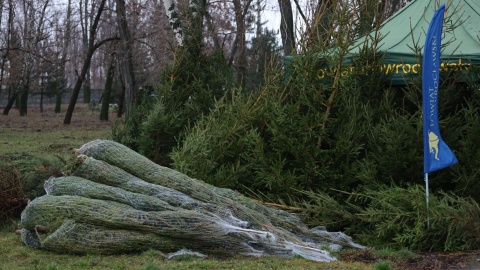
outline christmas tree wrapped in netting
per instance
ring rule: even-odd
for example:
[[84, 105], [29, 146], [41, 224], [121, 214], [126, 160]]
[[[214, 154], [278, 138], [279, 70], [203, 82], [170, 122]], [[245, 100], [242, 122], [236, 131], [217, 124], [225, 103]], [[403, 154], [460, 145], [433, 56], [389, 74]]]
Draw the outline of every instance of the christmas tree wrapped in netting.
[[111, 254], [144, 251], [152, 248], [167, 253], [186, 249], [214, 256], [244, 255], [257, 256], [274, 255], [289, 256], [298, 255], [315, 261], [328, 261], [335, 260], [325, 248], [334, 250], [346, 246], [362, 248], [343, 233], [307, 228], [295, 214], [265, 206], [232, 190], [218, 188], [169, 168], [160, 166], [121, 144], [107, 140], [94, 140], [75, 150], [77, 155], [66, 176], [47, 179], [45, 189], [47, 194], [32, 201], [23, 212], [21, 221], [23, 242], [32, 247], [58, 252], [85, 254], [92, 253]]

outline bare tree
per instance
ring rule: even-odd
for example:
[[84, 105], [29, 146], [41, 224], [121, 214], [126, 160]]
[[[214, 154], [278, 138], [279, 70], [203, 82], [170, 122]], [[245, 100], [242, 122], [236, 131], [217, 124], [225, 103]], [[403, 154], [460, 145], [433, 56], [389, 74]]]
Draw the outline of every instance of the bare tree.
[[391, 16], [397, 11], [404, 6], [409, 2], [411, 2], [411, 0], [381, 0], [379, 3], [378, 8], [380, 16], [379, 17], [381, 21], [378, 23], [380, 23], [387, 19]]
[[[83, 56], [84, 58], [88, 57], [90, 37], [89, 33], [93, 19], [94, 12], [95, 6], [95, 2], [92, 0], [89, 5], [89, 0], [80, 0], [79, 3], [80, 21], [82, 41], [83, 51]], [[90, 103], [91, 92], [91, 88], [90, 79], [91, 73], [87, 71], [83, 84], [83, 103]], [[88, 9], [90, 4], [90, 10]]]
[[[70, 45], [71, 40], [72, 24], [72, 12], [73, 14], [72, 5], [72, 0], [67, 0], [67, 8], [65, 18], [65, 24], [63, 38], [61, 42], [63, 42], [61, 49], [61, 53], [60, 64], [58, 68], [61, 77], [62, 82], [67, 79], [65, 77], [67, 73], [66, 65], [67, 61], [68, 50]], [[56, 91], [55, 96], [55, 110], [54, 108], [55, 113], [61, 113], [61, 108], [63, 91], [63, 87], [59, 87]], [[61, 28], [57, 24], [57, 29]]]
[[42, 56], [38, 54], [40, 43], [48, 37], [44, 28], [49, 0], [40, 1], [26, 0], [22, 0], [20, 4], [20, 8], [22, 12], [22, 24], [20, 24], [22, 41], [21, 52], [22, 56], [22, 60], [20, 72], [20, 80], [16, 87], [16, 89], [10, 97], [8, 102], [2, 113], [7, 116], [16, 98], [19, 97], [20, 109], [20, 115], [23, 116], [27, 114], [27, 107], [28, 95], [32, 78], [33, 69], [35, 65], [35, 61]]
[[[13, 27], [14, 11], [14, 7], [13, 0], [8, 0], [8, 19], [6, 28], [7, 28], [6, 32], [3, 39], [4, 41], [5, 47], [2, 52], [0, 67], [0, 93], [1, 93], [2, 87], [4, 84], [4, 77], [7, 60], [9, 56], [9, 54], [11, 47], [11, 36]], [[1, 9], [0, 14], [3, 14], [4, 6], [4, 2], [5, 1], [1, 0]], [[0, 24], [2, 20], [0, 18]]]
[[245, 85], [247, 65], [246, 53], [247, 49], [246, 42], [246, 33], [247, 29], [246, 22], [246, 17], [251, 5], [252, 0], [247, 0], [242, 4], [240, 0], [233, 0], [234, 9], [235, 13], [235, 19], [237, 28], [235, 41], [233, 46], [234, 50], [232, 57], [235, 55], [235, 51], [238, 47], [237, 76], [237, 82], [240, 87], [242, 87]]
[[122, 68], [122, 75], [125, 87], [125, 107], [126, 119], [131, 115], [133, 109], [138, 102], [138, 99], [135, 86], [135, 79], [133, 67], [132, 47], [132, 40], [129, 28], [128, 28], [125, 4], [125, 0], [116, 0], [116, 6], [117, 20], [120, 37], [122, 46], [121, 47], [121, 60], [120, 64]]
[[67, 111], [64, 120], [63, 124], [70, 124], [75, 106], [78, 98], [79, 92], [85, 79], [91, 63], [92, 57], [95, 51], [101, 46], [107, 42], [119, 39], [116, 37], [107, 38], [97, 42], [95, 42], [96, 35], [100, 21], [101, 16], [104, 10], [106, 0], [100, 0], [95, 16], [89, 28], [88, 50], [86, 56], [84, 60], [80, 74], [78, 74], [77, 80], [73, 90]]

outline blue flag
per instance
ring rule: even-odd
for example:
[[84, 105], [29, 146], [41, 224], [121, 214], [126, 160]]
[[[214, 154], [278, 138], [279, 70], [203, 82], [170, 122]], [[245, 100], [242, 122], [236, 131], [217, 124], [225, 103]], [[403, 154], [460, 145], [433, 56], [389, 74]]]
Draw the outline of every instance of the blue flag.
[[424, 174], [441, 169], [457, 163], [458, 161], [454, 154], [442, 139], [439, 129], [438, 120], [438, 95], [440, 80], [440, 53], [445, 4], [443, 4], [436, 11], [430, 24], [427, 32], [422, 65], [423, 111], [424, 155]]

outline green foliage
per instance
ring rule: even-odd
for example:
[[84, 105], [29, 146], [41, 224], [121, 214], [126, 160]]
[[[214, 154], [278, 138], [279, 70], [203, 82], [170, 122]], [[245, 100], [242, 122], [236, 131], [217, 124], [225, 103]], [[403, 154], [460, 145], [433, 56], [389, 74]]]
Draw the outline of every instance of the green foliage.
[[49, 75], [49, 77], [43, 79], [47, 79], [47, 82], [46, 93], [48, 96], [61, 95], [66, 92], [68, 83], [65, 77], [65, 73], [62, 69], [58, 68], [54, 68]]
[[113, 139], [126, 145], [136, 150], [160, 164], [169, 166], [171, 161], [169, 155], [173, 147], [176, 146], [185, 128], [193, 124], [200, 116], [209, 112], [216, 100], [226, 94], [233, 80], [230, 69], [221, 53], [217, 52], [209, 54], [204, 53], [193, 55], [196, 51], [187, 46], [176, 54], [175, 62], [164, 71], [162, 81], [156, 90], [156, 97], [145, 98], [143, 103], [124, 125], [116, 125], [113, 134]]
[[[171, 153], [175, 168], [187, 174], [218, 186], [236, 189], [243, 193], [262, 194], [263, 198], [282, 203], [308, 198], [312, 201], [304, 206], [305, 218], [315, 225], [327, 225], [329, 229], [346, 231], [368, 245], [377, 246], [406, 247], [418, 250], [446, 250], [478, 248], [477, 230], [476, 201], [480, 200], [479, 179], [480, 157], [476, 148], [480, 123], [478, 86], [474, 84], [459, 84], [446, 74], [443, 78], [439, 99], [440, 124], [444, 140], [454, 151], [460, 161], [457, 165], [430, 174], [431, 189], [439, 195], [440, 199], [432, 198], [431, 227], [426, 230], [425, 190], [411, 184], [423, 185], [423, 146], [421, 106], [421, 89], [415, 80], [408, 86], [392, 88], [383, 85], [385, 75], [372, 69], [353, 68], [351, 74], [331, 81], [318, 81], [317, 67], [330, 62], [312, 53], [291, 61], [292, 69], [287, 83], [274, 76], [260, 89], [246, 98], [237, 92], [233, 97], [220, 100], [210, 114], [204, 117], [188, 130], [182, 144]], [[369, 49], [364, 51], [353, 62], [360, 67], [373, 67], [383, 59], [371, 56]], [[390, 189], [383, 186], [392, 184], [396, 185]], [[312, 193], [298, 192], [312, 189]], [[339, 189], [346, 192], [331, 192]]]
[[1, 163], [2, 166], [13, 166], [19, 173], [23, 186], [23, 191], [26, 197], [32, 199], [44, 195], [45, 193], [43, 186], [45, 180], [52, 176], [60, 176], [66, 163], [65, 159], [59, 156], [53, 155], [39, 156], [41, 155], [12, 155], [8, 156], [9, 164], [5, 164]]
[[[394, 183], [403, 187], [407, 183], [423, 184], [423, 146], [421, 104], [421, 89], [416, 80], [410, 85], [395, 88], [385, 85], [385, 74], [374, 67], [380, 66], [383, 60], [366, 47], [352, 61], [353, 65], [348, 76], [334, 77], [339, 72], [333, 64], [341, 55], [324, 58], [312, 53], [292, 59], [289, 63], [289, 74], [287, 83], [280, 79], [281, 73], [271, 76], [264, 86], [243, 98], [239, 92], [231, 99], [227, 98], [219, 101], [214, 110], [189, 129], [181, 144], [172, 154], [175, 167], [188, 174], [213, 184], [236, 189], [245, 193], [252, 191], [266, 195], [271, 199], [286, 201], [291, 198], [302, 197], [295, 190], [309, 189], [323, 191], [334, 189], [349, 191], [361, 190], [381, 184]], [[476, 85], [455, 83], [454, 74], [444, 74], [439, 100], [440, 124], [444, 140], [453, 149], [461, 162], [449, 169], [435, 172], [430, 175], [433, 190], [453, 191], [461, 195], [479, 199], [479, 181], [480, 155], [474, 149], [480, 142], [478, 138], [480, 100]], [[319, 80], [319, 66], [331, 66], [331, 80]]]
[[[261, 117], [262, 111], [253, 109], [255, 102], [239, 94], [234, 94], [229, 103], [225, 103], [224, 99], [217, 103], [209, 116], [204, 116], [197, 121], [195, 128], [191, 128], [187, 131], [189, 135], [183, 142], [182, 147], [178, 147], [172, 154], [172, 159], [175, 160], [175, 167], [179, 168], [188, 175], [200, 179], [208, 179], [208, 182], [220, 187], [229, 187], [231, 188], [240, 186], [240, 177], [248, 179], [247, 170], [245, 167], [254, 166], [254, 164], [249, 164], [243, 160], [243, 150], [247, 147], [251, 148], [255, 146], [258, 136], [258, 131], [251, 129], [250, 123]], [[224, 116], [225, 121], [215, 121], [216, 117]], [[235, 106], [228, 106], [228, 104], [235, 104]]]
[[132, 112], [131, 116], [124, 122], [121, 120], [117, 120], [113, 123], [112, 128], [112, 139], [125, 145], [137, 151], [139, 150], [140, 146], [139, 137], [141, 137], [141, 124], [147, 116], [153, 105], [148, 99], [141, 99], [143, 100], [142, 104], [135, 107]]
[[[376, 172], [371, 170], [368, 165], [375, 161], [366, 159], [370, 138], [377, 138], [371, 132], [372, 128], [386, 129], [383, 125], [389, 124], [380, 117], [387, 112], [394, 111], [397, 105], [392, 91], [373, 86], [378, 83], [379, 78], [371, 75], [366, 80], [364, 72], [348, 79], [342, 79], [343, 88], [335, 90], [332, 85], [318, 83], [316, 71], [318, 66], [325, 63], [315, 53], [295, 60], [292, 75], [286, 87], [279, 73], [266, 82], [265, 86], [244, 98], [240, 92], [231, 99], [224, 99], [218, 102], [217, 107], [207, 116], [198, 121], [195, 127], [191, 128], [182, 143], [172, 154], [175, 167], [188, 174], [213, 184], [236, 189], [247, 192], [251, 190], [265, 194], [271, 198], [286, 200], [293, 195], [295, 189], [313, 189], [326, 190], [333, 188], [350, 190], [357, 187], [375, 182]], [[360, 82], [366, 83], [364, 88]], [[354, 84], [352, 79], [359, 81]]]
[[381, 261], [381, 262], [376, 263], [374, 267], [375, 267], [375, 270], [388, 270], [392, 269], [389, 263], [390, 262], [385, 261]]
[[[261, 194], [262, 199], [283, 203], [312, 198], [311, 194], [300, 190], [312, 190], [319, 198], [306, 209], [306, 217], [336, 229], [348, 229], [354, 234], [361, 236], [376, 230], [376, 245], [406, 246], [418, 249], [453, 249], [454, 240], [443, 238], [443, 233], [454, 234], [440, 225], [437, 237], [441, 243], [427, 243], [423, 224], [412, 221], [410, 213], [422, 213], [420, 195], [412, 191], [410, 184], [423, 185], [423, 167], [422, 104], [421, 77], [412, 78], [409, 85], [391, 87], [385, 81], [386, 74], [376, 67], [382, 66], [383, 58], [374, 50], [380, 41], [375, 37], [354, 56], [347, 55], [352, 37], [334, 36], [351, 31], [368, 31], [375, 17], [368, 12], [364, 26], [354, 30], [346, 19], [341, 31], [334, 30], [330, 32], [332, 44], [312, 39], [309, 48], [315, 48], [315, 52], [304, 52], [301, 57], [289, 58], [286, 74], [279, 70], [272, 69], [261, 86], [246, 93], [239, 91], [223, 96], [231, 87], [230, 72], [220, 73], [228, 69], [220, 55], [206, 56], [198, 53], [197, 46], [179, 53], [173, 66], [166, 71], [163, 82], [158, 88], [158, 101], [133, 122], [136, 127], [129, 137], [139, 151], [163, 165], [171, 165], [188, 175], [218, 186], [235, 189], [245, 194]], [[443, 72], [439, 95], [439, 109], [440, 127], [444, 140], [456, 154], [460, 164], [430, 174], [431, 189], [449, 200], [468, 200], [469, 205], [480, 200], [480, 155], [476, 149], [480, 142], [480, 95], [478, 82], [458, 83], [458, 74]], [[381, 216], [382, 212], [372, 214], [372, 221], [358, 220], [356, 213], [377, 199], [364, 199], [357, 208], [333, 202], [352, 199], [350, 194], [369, 194], [374, 197], [370, 192], [389, 193], [406, 196], [395, 201], [382, 201], [386, 211], [401, 211], [395, 218]], [[477, 244], [458, 241], [456, 248], [472, 247]], [[342, 67], [342, 62], [348, 58], [353, 66]], [[398, 188], [384, 189], [383, 185], [393, 184]], [[322, 200], [333, 204], [322, 209]], [[432, 227], [443, 222], [432, 218]], [[381, 217], [394, 223], [383, 223]], [[456, 208], [451, 211], [468, 211]], [[411, 48], [418, 53], [418, 48]], [[332, 190], [346, 191], [341, 193]]]
[[361, 242], [372, 247], [400, 249], [405, 248], [416, 250], [432, 250], [441, 251], [479, 249], [480, 245], [480, 239], [478, 235], [480, 231], [480, 207], [473, 199], [460, 197], [455, 195], [446, 193], [430, 194], [429, 199], [429, 211], [427, 211], [425, 197], [425, 189], [421, 186], [413, 185], [406, 188], [395, 186], [379, 186], [371, 190], [367, 190], [362, 193], [349, 193], [348, 199], [340, 203], [327, 194], [316, 192], [304, 192], [309, 198], [295, 204], [303, 208], [310, 225], [326, 225], [331, 228], [339, 229], [342, 225], [344, 230], [353, 235]]
[[192, 60], [191, 55], [181, 55], [177, 63], [175, 63], [171, 70], [167, 70], [164, 76], [164, 84], [157, 90], [160, 97], [151, 110], [142, 125], [140, 143], [140, 152], [161, 164], [170, 165], [170, 160], [169, 155], [173, 147], [177, 145], [177, 141], [182, 134], [185, 128], [191, 125], [202, 115], [208, 113], [216, 99], [222, 97], [226, 92], [229, 87], [231, 80], [229, 69], [225, 64], [226, 63], [221, 54], [205, 55], [196, 56], [196, 60]]
[[453, 166], [451, 171], [437, 174], [436, 181], [438, 178], [439, 185], [451, 187], [457, 194], [466, 197], [470, 196], [478, 202], [480, 201], [480, 153], [476, 150], [480, 144], [480, 138], [478, 135], [480, 131], [480, 92], [472, 89], [478, 89], [477, 87], [469, 90], [473, 95], [465, 103], [461, 110], [445, 120], [444, 128], [448, 135], [449, 141], [447, 142], [454, 151], [459, 161], [458, 165]]

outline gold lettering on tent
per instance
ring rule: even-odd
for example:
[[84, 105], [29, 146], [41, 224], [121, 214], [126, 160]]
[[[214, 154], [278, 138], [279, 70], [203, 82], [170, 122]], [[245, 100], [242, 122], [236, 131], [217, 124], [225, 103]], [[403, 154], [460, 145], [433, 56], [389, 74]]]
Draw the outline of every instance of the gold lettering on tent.
[[395, 74], [398, 74], [400, 66], [402, 66], [402, 64], [398, 64], [396, 65]]
[[[387, 75], [398, 74], [402, 75], [415, 74], [419, 74], [421, 68], [421, 64], [416, 64], [391, 63], [387, 64], [379, 65], [378, 70], [379, 70]], [[472, 64], [468, 63], [468, 64], [463, 63], [461, 58], [454, 62], [444, 62], [440, 64], [440, 69], [442, 72], [451, 71], [464, 71], [472, 70]], [[362, 74], [367, 74], [369, 69], [373, 68], [370, 66], [357, 67], [350, 65], [341, 69], [341, 76], [348, 76], [353, 73], [358, 72]], [[333, 68], [322, 68], [318, 70], [317, 79], [323, 79], [332, 76], [336, 73], [337, 67]]]
[[319, 73], [317, 77], [320, 79], [323, 79], [325, 76], [325, 70], [323, 69], [319, 69]]
[[416, 74], [419, 72], [418, 70], [420, 66], [420, 64], [414, 64], [412, 67], [412, 71], [415, 75]]

